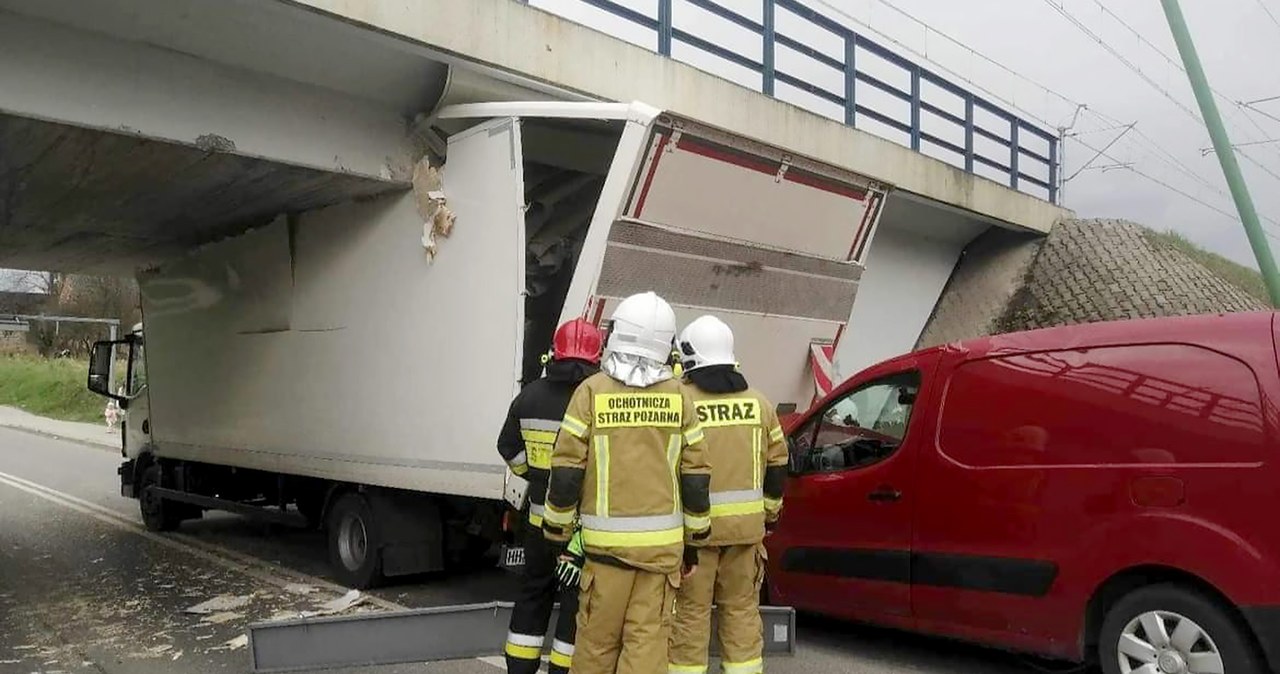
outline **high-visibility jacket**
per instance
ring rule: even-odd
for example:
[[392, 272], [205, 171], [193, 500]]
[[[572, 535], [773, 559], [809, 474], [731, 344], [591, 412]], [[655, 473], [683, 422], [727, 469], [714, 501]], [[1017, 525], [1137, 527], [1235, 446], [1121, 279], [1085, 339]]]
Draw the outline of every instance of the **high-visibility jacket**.
[[549, 482], [552, 452], [563, 417], [578, 380], [552, 377], [544, 377], [527, 384], [513, 401], [497, 442], [498, 451], [513, 473], [528, 480], [529, 522], [534, 527], [542, 527], [545, 498]]
[[688, 385], [699, 422], [703, 429], [711, 470], [710, 507], [712, 526], [710, 537], [696, 544], [712, 546], [752, 544], [763, 541], [765, 522], [776, 520], [782, 505], [782, 494], [788, 465], [788, 452], [784, 434], [772, 405], [764, 395], [750, 388], [736, 393], [708, 393], [693, 385]]
[[631, 387], [600, 373], [584, 381], [573, 394], [554, 449], [544, 525], [549, 540], [566, 541], [576, 516], [580, 520], [583, 546], [588, 558], [617, 563], [646, 571], [669, 574], [680, 570], [685, 542], [706, 536], [710, 526], [709, 511], [710, 467], [706, 459], [703, 437], [689, 393], [678, 380], [668, 380], [646, 388]]

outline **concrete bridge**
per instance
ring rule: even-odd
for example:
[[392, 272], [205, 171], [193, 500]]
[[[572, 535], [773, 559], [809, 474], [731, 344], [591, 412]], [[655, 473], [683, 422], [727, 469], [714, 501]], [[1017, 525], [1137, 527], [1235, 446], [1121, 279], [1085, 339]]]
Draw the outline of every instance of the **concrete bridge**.
[[[448, 104], [487, 101], [640, 101], [870, 177], [891, 188], [839, 357], [843, 373], [913, 346], [966, 245], [990, 227], [1044, 234], [1066, 212], [1052, 202], [1057, 175], [1056, 141], [1051, 134], [901, 58], [795, 0], [766, 0], [759, 18], [738, 15], [706, 0], [659, 0], [653, 17], [601, 0], [562, 0], [654, 34], [654, 49], [646, 49], [515, 0], [95, 0], [0, 0], [0, 255], [0, 267], [125, 274], [198, 245], [264, 224], [277, 215], [409, 189], [412, 165], [440, 136], [433, 112]], [[760, 56], [743, 56], [672, 17], [692, 9], [762, 37]], [[758, 92], [668, 56], [690, 48], [762, 77]], [[828, 106], [825, 115], [777, 99], [788, 86]], [[785, 52], [832, 71], [810, 80], [783, 61]], [[799, 22], [827, 36], [808, 46], [786, 27]], [[877, 135], [857, 127], [877, 125], [888, 132]], [[820, 85], [835, 76], [840, 92]], [[834, 39], [843, 53], [820, 46]], [[895, 81], [885, 69], [906, 73]]]

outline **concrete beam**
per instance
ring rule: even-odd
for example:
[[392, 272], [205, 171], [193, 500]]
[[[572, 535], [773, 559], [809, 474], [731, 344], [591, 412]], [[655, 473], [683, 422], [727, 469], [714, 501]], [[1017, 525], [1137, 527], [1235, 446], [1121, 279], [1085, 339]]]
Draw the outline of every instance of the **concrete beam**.
[[1065, 209], [961, 170], [881, 138], [745, 88], [695, 68], [512, 0], [417, 0], [411, 3], [400, 0], [276, 0], [380, 31], [455, 56], [607, 100], [622, 101], [638, 100], [828, 162], [932, 199], [1031, 230], [1047, 232], [1057, 220], [1070, 214]]
[[395, 183], [407, 182], [412, 164], [406, 122], [394, 108], [311, 85], [231, 67], [180, 52], [116, 38], [0, 11], [0, 108], [0, 113], [119, 133], [301, 167]]

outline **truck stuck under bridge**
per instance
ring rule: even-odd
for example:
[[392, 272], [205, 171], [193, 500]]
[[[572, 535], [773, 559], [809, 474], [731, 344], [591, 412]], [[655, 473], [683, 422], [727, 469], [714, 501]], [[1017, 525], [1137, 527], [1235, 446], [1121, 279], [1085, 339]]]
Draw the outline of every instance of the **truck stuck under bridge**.
[[[806, 404], [814, 389], [805, 369], [812, 344], [835, 341], [852, 309], [858, 280], [885, 194], [874, 181], [639, 104], [497, 103], [443, 108], [437, 127], [453, 128], [429, 170], [440, 175], [410, 192], [289, 215], [139, 274], [146, 331], [96, 348], [93, 372], [110, 367], [116, 345], [127, 349], [130, 377], [120, 402], [127, 410], [122, 491], [139, 498], [147, 527], [168, 530], [208, 509], [224, 509], [286, 523], [326, 526], [334, 572], [349, 587], [369, 587], [382, 579], [473, 563], [502, 539], [504, 485], [511, 477], [492, 445], [512, 394], [540, 371], [539, 359], [556, 324], [581, 315], [598, 322], [620, 298], [650, 288], [671, 299], [682, 322], [711, 309], [740, 329], [739, 358], [757, 386], [775, 401], [792, 407]], [[452, 232], [437, 227], [440, 209], [449, 209]]]

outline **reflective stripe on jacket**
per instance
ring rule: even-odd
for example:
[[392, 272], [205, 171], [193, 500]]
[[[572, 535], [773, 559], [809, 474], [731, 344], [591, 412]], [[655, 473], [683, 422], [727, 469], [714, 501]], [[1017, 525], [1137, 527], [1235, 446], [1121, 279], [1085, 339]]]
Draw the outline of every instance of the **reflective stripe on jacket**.
[[635, 568], [667, 574], [679, 570], [685, 541], [704, 536], [710, 527], [709, 470], [704, 451], [703, 434], [685, 386], [674, 379], [644, 389], [629, 387], [602, 373], [585, 380], [575, 393], [567, 409], [555, 447], [544, 524], [549, 539], [565, 541], [575, 519], [580, 515], [584, 548], [588, 555], [606, 556]]
[[555, 381], [544, 378], [530, 383], [524, 387], [511, 404], [507, 419], [499, 436], [497, 446], [500, 454], [513, 473], [528, 481], [529, 521], [535, 527], [542, 525], [545, 499], [550, 476], [551, 456], [565, 410], [576, 386], [574, 382]]
[[708, 461], [711, 466], [710, 511], [712, 522], [711, 536], [697, 544], [721, 546], [757, 543], [763, 539], [765, 521], [776, 519], [782, 503], [782, 488], [789, 456], [784, 435], [770, 400], [753, 389], [732, 393], [719, 394], [707, 393], [690, 384], [689, 390], [706, 439]]

